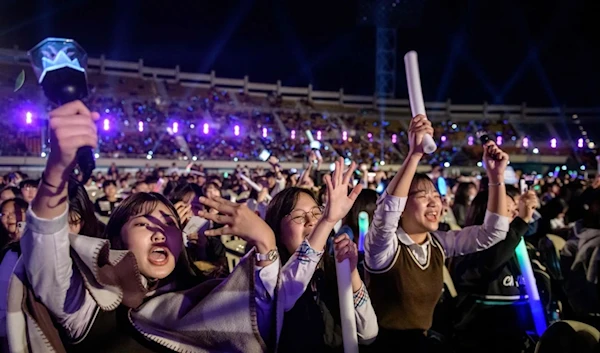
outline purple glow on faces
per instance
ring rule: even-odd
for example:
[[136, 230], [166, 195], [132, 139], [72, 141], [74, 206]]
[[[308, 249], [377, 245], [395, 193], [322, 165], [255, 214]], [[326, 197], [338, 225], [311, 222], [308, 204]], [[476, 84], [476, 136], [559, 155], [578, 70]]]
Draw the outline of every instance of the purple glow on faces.
[[317, 140], [321, 140], [322, 137], [320, 129], [318, 132], [317, 130]]
[[263, 138], [267, 138], [267, 134], [268, 134], [267, 128], [263, 128], [262, 131], [262, 136]]
[[342, 137], [343, 141], [346, 141], [347, 139], [347, 131], [343, 131], [342, 133]]
[[393, 144], [397, 143], [397, 136], [398, 135], [394, 134], [392, 136], [392, 143], [395, 143]]
[[175, 121], [172, 125], [172, 129], [173, 133], [178, 133], [178, 128], [179, 124], [176, 122]]
[[579, 138], [578, 141], [578, 145], [577, 143], [578, 148], [583, 148], [584, 146], [584, 142], [583, 138]]
[[239, 136], [240, 134], [240, 129], [239, 125], [235, 125], [234, 128], [234, 134], [235, 136]]
[[203, 128], [203, 132], [205, 135], [209, 134], [209, 125], [208, 123], [204, 123]]
[[144, 123], [141, 121], [139, 121], [138, 124], [138, 130], [139, 132], [143, 132], [144, 130]]
[[528, 148], [529, 146], [529, 139], [526, 137], [524, 137], [522, 142], [522, 146], [525, 148]]
[[107, 131], [110, 129], [110, 123], [109, 119], [104, 119], [103, 124], [103, 128], [106, 132]]
[[442, 142], [446, 142], [447, 138], [444, 134], [442, 137], [441, 135], [441, 140]]
[[468, 145], [471, 146], [474, 144], [474, 140], [473, 136], [468, 136]]
[[556, 138], [552, 138], [550, 141], [550, 144], [551, 148], [557, 148], [557, 142]]
[[297, 131], [293, 130], [291, 132], [291, 139], [295, 140], [296, 136], [296, 132]]
[[32, 122], [32, 114], [31, 112], [27, 112], [26, 115], [26, 124], [31, 124]]
[[500, 135], [498, 135], [496, 139], [496, 143], [498, 146], [502, 145], [503, 141], [503, 137]]

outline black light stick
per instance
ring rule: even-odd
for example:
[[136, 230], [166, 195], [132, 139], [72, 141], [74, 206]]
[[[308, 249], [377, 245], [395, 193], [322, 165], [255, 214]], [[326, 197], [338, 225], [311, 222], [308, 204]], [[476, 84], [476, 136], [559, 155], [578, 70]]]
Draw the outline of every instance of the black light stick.
[[[487, 133], [483, 131], [481, 131], [477, 133], [477, 135], [483, 147], [486, 148], [485, 146], [491, 139]], [[491, 158], [497, 161], [498, 159], [499, 161], [500, 157], [498, 154], [494, 153], [490, 153]], [[488, 146], [488, 152], [490, 151], [489, 148], [491, 146]]]
[[[46, 97], [52, 102], [58, 105], [62, 105], [77, 100], [84, 99], [88, 94], [86, 70], [87, 64], [87, 54], [75, 40], [60, 38], [46, 38], [28, 52], [32, 66]], [[95, 158], [91, 146], [80, 147], [77, 153], [77, 162], [81, 171], [84, 183], [89, 179], [95, 167]]]

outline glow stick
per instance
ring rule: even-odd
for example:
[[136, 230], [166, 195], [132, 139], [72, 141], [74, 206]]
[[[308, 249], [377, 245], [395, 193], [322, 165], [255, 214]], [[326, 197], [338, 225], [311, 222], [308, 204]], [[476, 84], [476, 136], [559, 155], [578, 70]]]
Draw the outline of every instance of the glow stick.
[[529, 303], [536, 332], [539, 337], [543, 334], [547, 327], [546, 319], [536, 283], [524, 239], [522, 237], [515, 251], [522, 275], [523, 275], [525, 282], [525, 286], [529, 299]]
[[[315, 140], [310, 130], [306, 130], [305, 133], [309, 141], [309, 145], [312, 145], [313, 142], [315, 142]], [[321, 153], [319, 149], [313, 149], [314, 152], [318, 159], [322, 159], [322, 157]], [[312, 147], [311, 148], [312, 150]]]
[[[245, 175], [241, 173], [238, 173], [238, 177], [239, 177], [245, 181], [255, 190], [259, 192], [262, 191], [263, 187], [257, 184], [248, 177]], [[265, 199], [266, 199], [267, 202], [270, 202], [272, 198], [271, 196], [267, 194]]]
[[351, 277], [351, 272], [349, 259], [346, 259], [341, 262], [335, 261], [340, 309], [341, 323], [343, 339], [344, 353], [358, 353], [358, 343], [354, 304]]
[[363, 211], [359, 213], [358, 218], [359, 233], [358, 246], [358, 251], [360, 252], [364, 252], [364, 243], [365, 239], [369, 226], [369, 218], [367, 212]]
[[[414, 51], [409, 51], [404, 58], [409, 98], [413, 117], [420, 114], [426, 115], [424, 102], [421, 85], [418, 61], [417, 53]], [[432, 137], [428, 134], [423, 137], [423, 148], [425, 153], [432, 154], [437, 148], [437, 147]]]

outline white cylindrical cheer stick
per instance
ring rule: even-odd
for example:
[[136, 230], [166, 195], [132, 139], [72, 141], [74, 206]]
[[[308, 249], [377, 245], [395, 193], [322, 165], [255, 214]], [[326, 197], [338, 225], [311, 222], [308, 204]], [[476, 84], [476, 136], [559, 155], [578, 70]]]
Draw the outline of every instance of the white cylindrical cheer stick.
[[[421, 85], [418, 61], [417, 53], [414, 51], [409, 51], [404, 57], [405, 66], [407, 83], [411, 108], [413, 117], [420, 114], [426, 115], [424, 102]], [[437, 147], [431, 135], [428, 134], [423, 137], [423, 148], [425, 153], [432, 154], [437, 148]]]
[[354, 311], [354, 301], [352, 288], [350, 262], [347, 258], [341, 262], [335, 261], [336, 267], [336, 271], [340, 309], [342, 333], [344, 352], [347, 353], [358, 353], [358, 341], [355, 314]]
[[[248, 177], [245, 175], [241, 173], [238, 173], [238, 177], [239, 177], [248, 183], [248, 185], [254, 189], [259, 192], [263, 190], [262, 189], [263, 187], [257, 184]], [[267, 202], [270, 202], [272, 198], [270, 195], [266, 195], [266, 198]]]

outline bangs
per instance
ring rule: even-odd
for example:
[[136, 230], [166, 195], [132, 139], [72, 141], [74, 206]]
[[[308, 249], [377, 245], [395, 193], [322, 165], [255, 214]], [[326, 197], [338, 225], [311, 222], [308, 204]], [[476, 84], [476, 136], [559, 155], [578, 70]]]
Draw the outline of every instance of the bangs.
[[129, 212], [128, 220], [134, 217], [150, 214], [155, 211], [159, 204], [159, 200], [153, 199], [155, 200], [148, 200], [141, 202], [135, 203], [128, 208]]
[[439, 193], [433, 182], [427, 175], [418, 173], [416, 174], [411, 183], [409, 194], [413, 194], [417, 192], [421, 192], [422, 191], [430, 193]]

